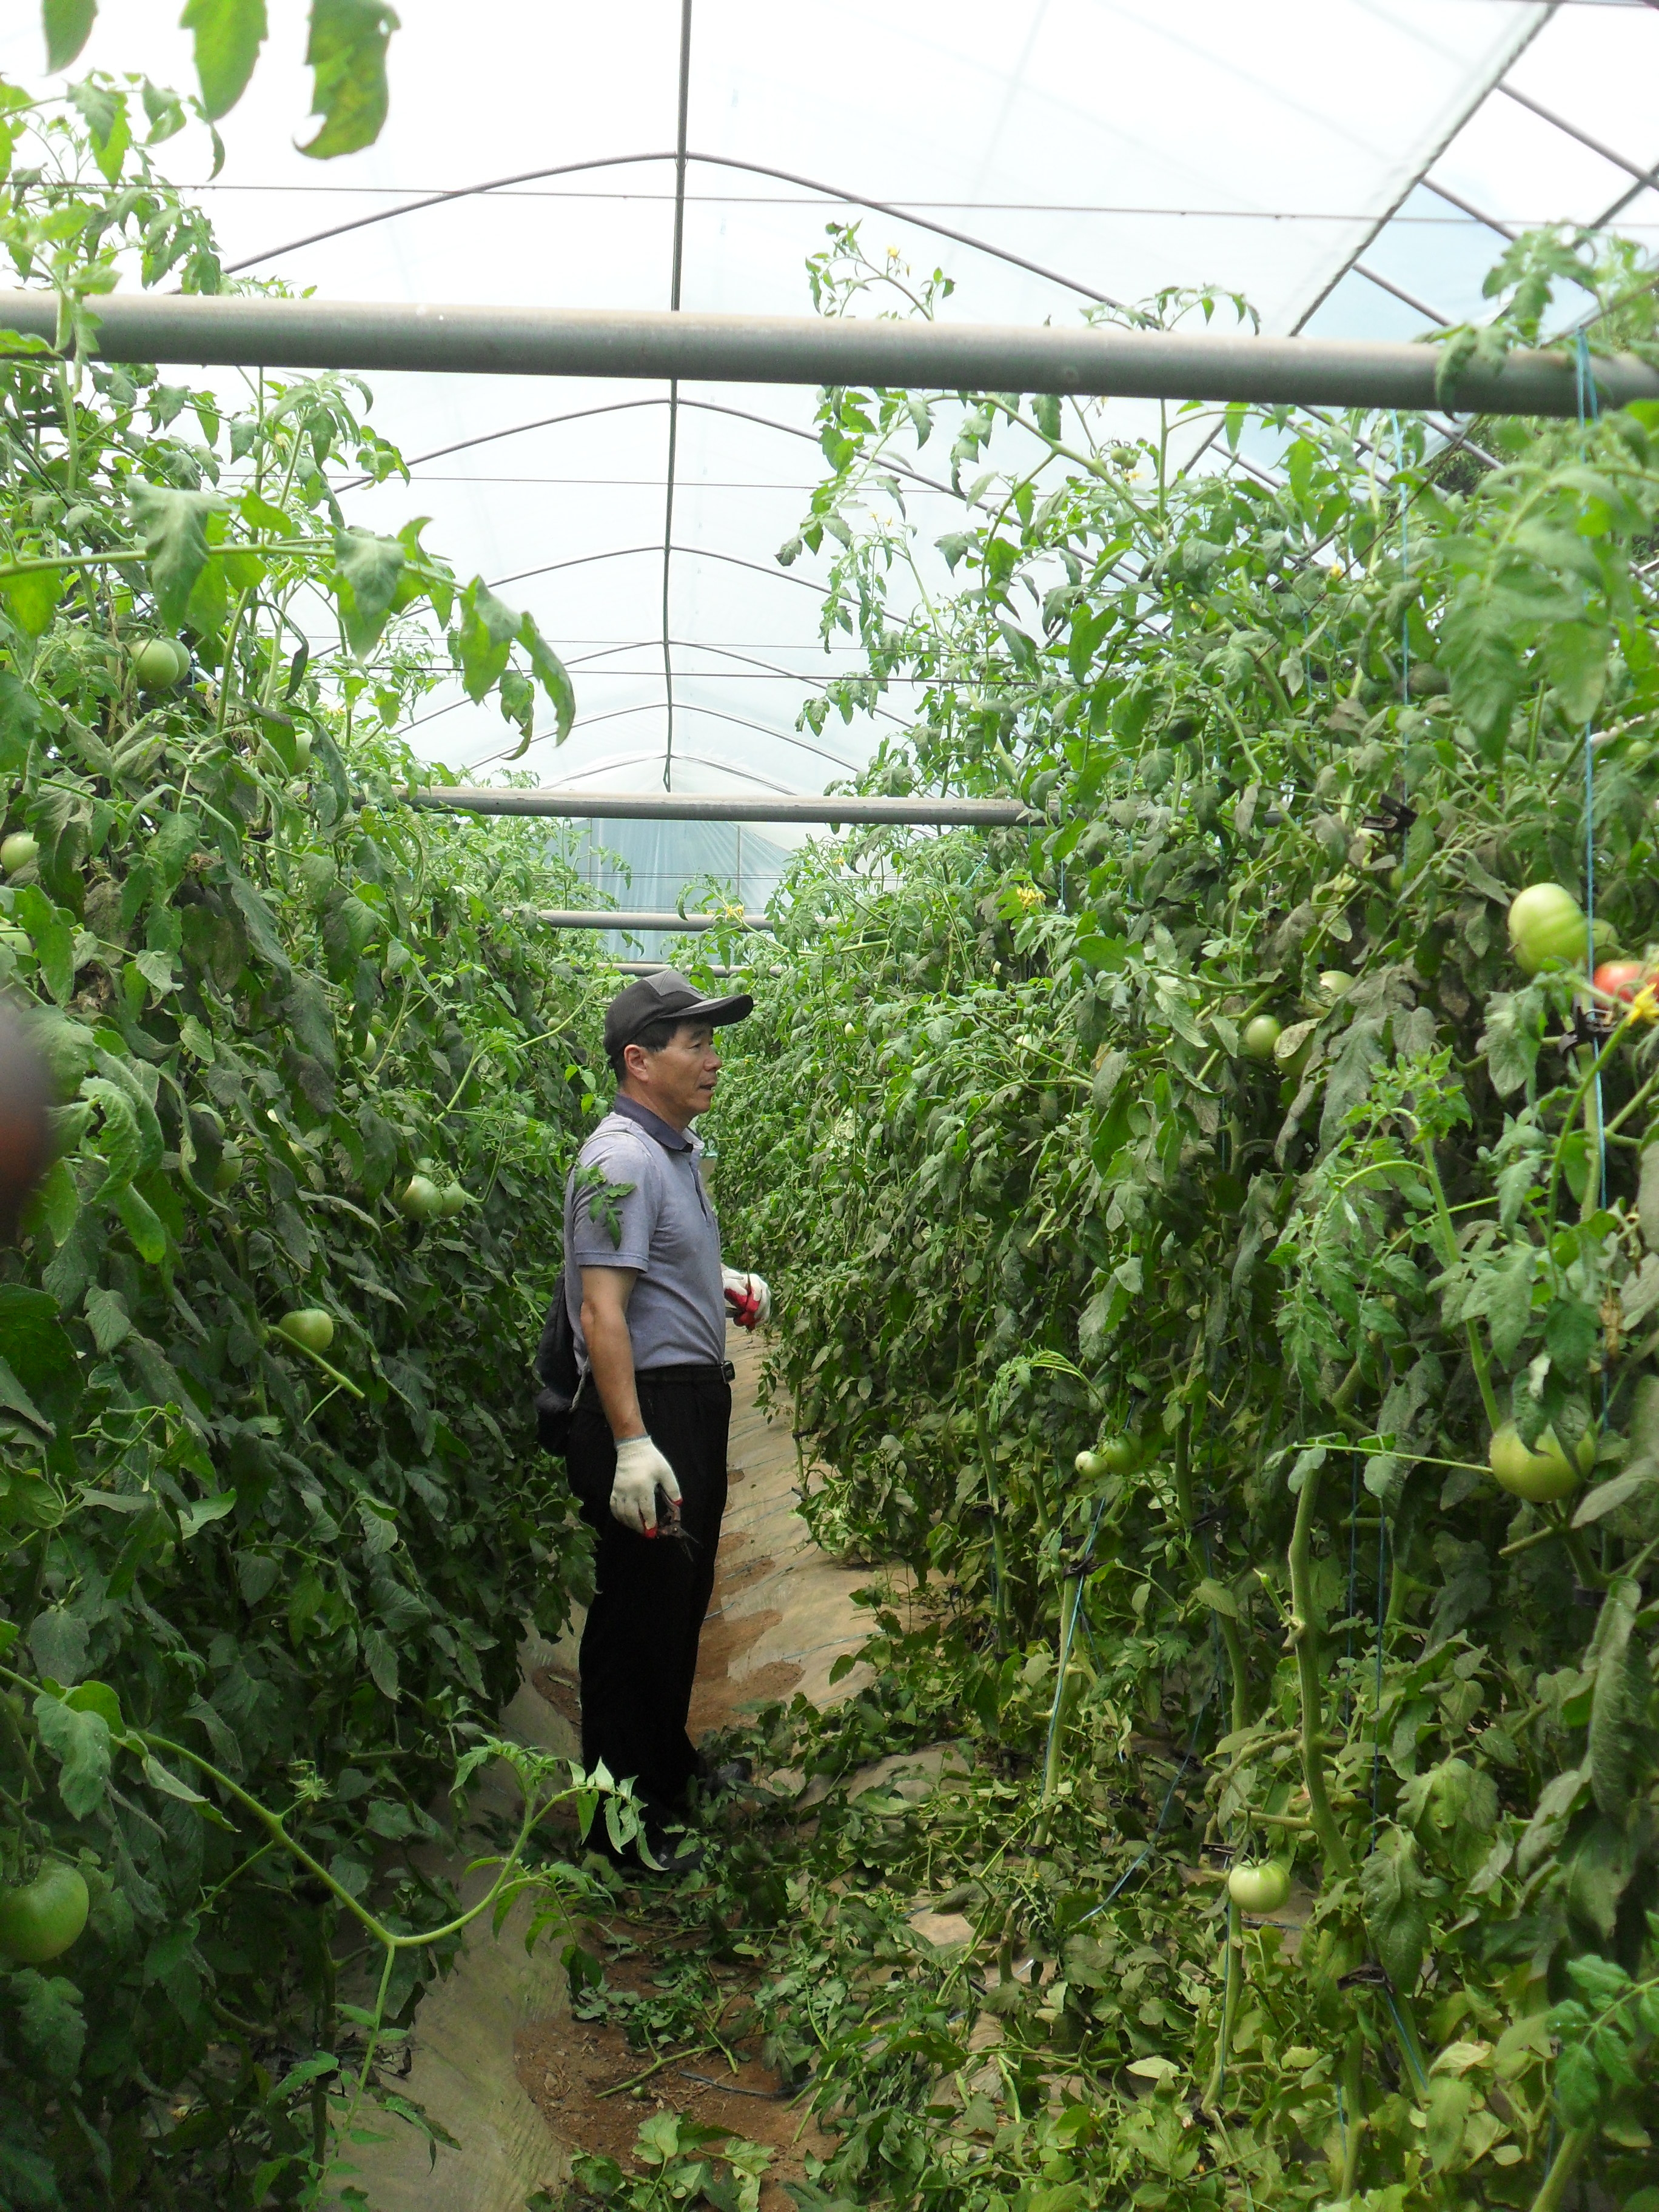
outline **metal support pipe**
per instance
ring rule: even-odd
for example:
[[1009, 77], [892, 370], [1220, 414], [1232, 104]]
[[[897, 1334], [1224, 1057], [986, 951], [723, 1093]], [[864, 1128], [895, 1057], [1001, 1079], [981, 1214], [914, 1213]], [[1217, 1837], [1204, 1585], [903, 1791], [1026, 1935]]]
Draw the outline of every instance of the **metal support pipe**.
[[[1579, 404], [1572, 362], [1565, 353], [1516, 349], [1498, 369], [1468, 368], [1450, 394], [1435, 389], [1438, 349], [1414, 344], [1097, 327], [1031, 328], [875, 319], [793, 318], [149, 294], [113, 293], [97, 301], [98, 352], [108, 361], [270, 367], [992, 391], [1414, 410], [1453, 406], [1462, 411], [1571, 416]], [[1659, 371], [1631, 356], [1596, 356], [1594, 371], [1603, 405], [1659, 398]], [[48, 291], [0, 291], [0, 327], [54, 341], [58, 307]]]
[[775, 926], [764, 917], [684, 915], [673, 911], [620, 910], [536, 910], [535, 919], [549, 927], [563, 930], [619, 930], [629, 933], [646, 931], [678, 934], [686, 933], [696, 933], [725, 927], [759, 932], [771, 932]]
[[[617, 959], [608, 963], [612, 969], [623, 974], [645, 975], [660, 973], [666, 963], [659, 960]], [[716, 965], [702, 967], [702, 971], [718, 979], [736, 975], [750, 975], [757, 972], [753, 968]], [[775, 968], [768, 972], [782, 972]]]
[[814, 796], [811, 797], [602, 792], [582, 793], [502, 787], [436, 786], [405, 792], [407, 802], [422, 808], [485, 814], [564, 818], [751, 822], [772, 823], [909, 823], [940, 827], [1012, 827], [1040, 823], [1045, 817], [1017, 799]]

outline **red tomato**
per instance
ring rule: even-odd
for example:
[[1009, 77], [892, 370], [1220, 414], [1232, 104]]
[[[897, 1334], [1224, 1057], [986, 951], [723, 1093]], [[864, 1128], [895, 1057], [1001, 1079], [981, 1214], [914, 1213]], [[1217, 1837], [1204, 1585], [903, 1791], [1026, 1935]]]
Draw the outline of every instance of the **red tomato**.
[[1613, 961], [1601, 963], [1594, 970], [1593, 983], [1598, 992], [1628, 1004], [1632, 1001], [1638, 990], [1647, 978], [1643, 964], [1633, 961]]

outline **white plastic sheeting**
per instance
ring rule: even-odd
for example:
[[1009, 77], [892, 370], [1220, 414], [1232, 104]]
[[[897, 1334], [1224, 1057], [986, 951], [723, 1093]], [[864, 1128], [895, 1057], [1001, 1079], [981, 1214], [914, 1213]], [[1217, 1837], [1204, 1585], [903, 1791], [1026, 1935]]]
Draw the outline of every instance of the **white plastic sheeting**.
[[[1630, 191], [1620, 222], [1659, 240], [1659, 207], [1640, 175], [1659, 155], [1653, 105], [1659, 18], [1649, 7], [1462, 0], [692, 0], [683, 299], [687, 307], [799, 313], [809, 306], [803, 267], [832, 221], [860, 220], [866, 245], [956, 280], [943, 314], [1030, 323], [1076, 315], [1091, 295], [1134, 301], [1162, 286], [1215, 283], [1248, 294], [1268, 329], [1398, 337], [1480, 311], [1480, 280], [1511, 229], [1544, 220], [1596, 221]], [[301, 9], [276, 0], [271, 49], [224, 128], [228, 161], [210, 185], [205, 132], [173, 141], [161, 158], [179, 183], [202, 182], [230, 264], [338, 297], [661, 307], [670, 300], [681, 0], [622, 0], [586, 11], [500, 0], [463, 12], [441, 0], [401, 0], [389, 124], [374, 149], [325, 166], [295, 152], [308, 103]], [[666, 388], [391, 375], [377, 379], [377, 421], [414, 460], [416, 483], [353, 495], [352, 518], [375, 527], [429, 513], [428, 541], [533, 611], [574, 670], [580, 719], [562, 751], [539, 741], [526, 761], [541, 781], [639, 788], [663, 781], [668, 731], [664, 656]], [[666, 611], [675, 787], [817, 790], [866, 757], [879, 721], [797, 730], [800, 701], [850, 650], [820, 644], [818, 570], [773, 557], [799, 523], [817, 467], [811, 392], [698, 386], [682, 394]], [[175, 0], [110, 0], [82, 63], [190, 82]], [[410, 736], [423, 753], [484, 775], [516, 734], [447, 687], [425, 703]], [[0, 68], [39, 83], [36, 9], [20, 2], [0, 27]], [[557, 167], [565, 173], [416, 211], [391, 212], [424, 195]], [[921, 491], [911, 505], [925, 536], [951, 526], [949, 496]], [[368, 215], [388, 218], [315, 243], [294, 242]], [[1127, 432], [1146, 412], [1113, 403]]]

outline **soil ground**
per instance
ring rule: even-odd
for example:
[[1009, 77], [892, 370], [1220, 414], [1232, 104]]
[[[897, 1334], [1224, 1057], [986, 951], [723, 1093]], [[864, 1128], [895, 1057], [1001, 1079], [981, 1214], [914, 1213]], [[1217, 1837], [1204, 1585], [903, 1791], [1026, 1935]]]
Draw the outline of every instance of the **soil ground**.
[[[866, 1639], [866, 1619], [852, 1594], [870, 1581], [869, 1571], [839, 1565], [817, 1551], [799, 1512], [799, 1487], [807, 1477], [796, 1450], [787, 1405], [763, 1414], [756, 1402], [763, 1346], [734, 1334], [727, 1347], [737, 1371], [729, 1459], [730, 1487], [709, 1615], [702, 1639], [690, 1730], [696, 1741], [767, 1703], [802, 1692], [820, 1704], [847, 1694], [866, 1676], [858, 1668], [831, 1689], [829, 1674], [836, 1660]], [[615, 2027], [574, 2019], [563, 2006], [556, 2015], [528, 2021], [514, 2038], [518, 2079], [554, 2136], [572, 2151], [602, 2152], [628, 2165], [639, 2125], [654, 2111], [669, 2109], [706, 2125], [725, 2128], [772, 2148], [777, 2155], [762, 2196], [763, 2212], [788, 2212], [781, 2182], [801, 2177], [805, 2151], [823, 2154], [829, 2146], [807, 2114], [779, 2092], [777, 2078], [744, 2044], [731, 2046], [739, 2065], [735, 2075], [718, 2051], [666, 2066], [634, 2090], [621, 2088], [649, 2063]], [[580, 1726], [575, 1632], [528, 1674], [532, 1690], [573, 1729]], [[650, 1960], [627, 1957], [606, 1962], [607, 1982], [615, 1989], [644, 1988], [652, 1978]], [[627, 1921], [597, 1924], [586, 1940], [589, 1949], [630, 1933]]]
[[[562, 2016], [533, 2023], [519, 2032], [514, 2049], [519, 2078], [555, 2136], [574, 2148], [605, 2154], [629, 2168], [637, 2130], [653, 2112], [670, 2110], [706, 2126], [725, 2129], [772, 2148], [775, 2158], [762, 2191], [762, 2212], [789, 2212], [782, 2182], [802, 2178], [806, 2151], [826, 2156], [830, 2146], [809, 2115], [780, 2090], [776, 2075], [739, 2043], [732, 2047], [739, 2064], [734, 2073], [718, 2051], [685, 2057], [636, 2082], [649, 2062], [629, 2047], [620, 2028]], [[613, 1990], [642, 1989], [650, 1985], [653, 1963], [646, 1959], [607, 1962], [605, 1978]]]

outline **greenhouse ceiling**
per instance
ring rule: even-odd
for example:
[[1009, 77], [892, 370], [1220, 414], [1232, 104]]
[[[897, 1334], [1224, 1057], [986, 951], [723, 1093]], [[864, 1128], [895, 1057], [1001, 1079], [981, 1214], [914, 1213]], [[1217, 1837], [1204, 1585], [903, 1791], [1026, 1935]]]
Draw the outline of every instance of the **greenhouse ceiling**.
[[[224, 127], [227, 161], [214, 179], [205, 132], [173, 142], [162, 166], [211, 210], [228, 265], [325, 299], [800, 316], [811, 309], [805, 265], [832, 223], [859, 221], [867, 248], [954, 281], [941, 320], [1072, 324], [1092, 301], [1134, 302], [1162, 287], [1212, 284], [1248, 296], [1267, 332], [1405, 339], [1481, 313], [1481, 279], [1512, 232], [1545, 222], [1611, 225], [1657, 247], [1659, 9], [1643, 0], [1029, 0], [1011, 8], [902, 0], [878, 9], [804, 0], [786, 11], [744, 0], [641, 0], [583, 13], [495, 0], [465, 36], [439, 0], [405, 0], [392, 50], [390, 119], [373, 148], [323, 165], [294, 149], [308, 104], [301, 9], [276, 0], [271, 52]], [[801, 701], [855, 649], [818, 639], [821, 589], [811, 559], [780, 567], [819, 468], [810, 388], [385, 374], [374, 377], [379, 426], [408, 456], [430, 541], [528, 607], [572, 667], [580, 712], [565, 746], [538, 739], [522, 764], [549, 787], [766, 793], [819, 791], [867, 758], [883, 722], [797, 728]], [[129, 0], [106, 11], [77, 64], [192, 82], [175, 0]], [[499, 718], [446, 686], [425, 702], [410, 741], [470, 781], [487, 777], [507, 750]], [[9, 10], [0, 69], [43, 89], [37, 13]], [[955, 499], [942, 461], [936, 483], [906, 487], [924, 541], [949, 527]], [[396, 526], [411, 495], [398, 483], [351, 495], [350, 520]], [[1152, 403], [1109, 401], [1108, 431], [1135, 435]]]

